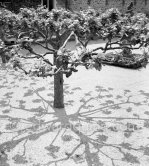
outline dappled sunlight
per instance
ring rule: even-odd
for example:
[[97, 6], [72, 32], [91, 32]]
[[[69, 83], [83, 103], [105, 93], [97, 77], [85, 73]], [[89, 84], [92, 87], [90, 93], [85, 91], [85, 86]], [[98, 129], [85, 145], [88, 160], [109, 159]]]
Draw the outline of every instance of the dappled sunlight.
[[[18, 15], [2, 8], [1, 15], [0, 41], [1, 57], [0, 74], [0, 166], [66, 166], [77, 166], [75, 165], [87, 166], [147, 166], [149, 162], [149, 91], [148, 83], [149, 83], [148, 57], [149, 33], [149, 20], [145, 14], [137, 13], [133, 14], [130, 10], [125, 14], [120, 13], [117, 9], [113, 8], [101, 13], [90, 8], [86, 11], [74, 12], [62, 9], [54, 9], [50, 11], [42, 6], [40, 6], [36, 9], [30, 8], [22, 8]], [[134, 68], [143, 67], [147, 69], [129, 70], [121, 67]], [[122, 66], [119, 68], [107, 65], [113, 65]], [[94, 37], [101, 38], [93, 42]], [[9, 36], [13, 41], [7, 40]], [[146, 46], [146, 52], [142, 49]]]
[[[148, 129], [149, 127], [149, 94], [143, 90], [137, 91], [135, 93], [127, 89], [119, 91], [119, 90], [109, 87], [105, 87], [97, 85], [89, 91], [85, 91], [80, 87], [64, 84], [65, 105], [65, 109], [53, 109], [53, 82], [45, 79], [36, 79], [26, 77], [27, 81], [24, 79], [25, 75], [13, 75], [10, 70], [11, 81], [6, 78], [8, 77], [3, 74], [2, 85], [6, 85], [1, 89], [0, 112], [0, 147], [1, 165], [6, 165], [10, 166], [21, 165], [47, 166], [55, 164], [56, 165], [82, 165], [86, 166], [99, 165], [105, 166], [136, 165], [146, 166], [149, 160], [149, 149], [148, 145], [149, 133]], [[19, 81], [15, 78], [17, 77]]]

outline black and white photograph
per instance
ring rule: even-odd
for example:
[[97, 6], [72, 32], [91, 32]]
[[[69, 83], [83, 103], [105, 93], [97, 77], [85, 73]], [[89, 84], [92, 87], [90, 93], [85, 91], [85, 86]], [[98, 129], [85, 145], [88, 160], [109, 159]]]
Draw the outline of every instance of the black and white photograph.
[[149, 166], [149, 58], [149, 0], [0, 0], [0, 166]]

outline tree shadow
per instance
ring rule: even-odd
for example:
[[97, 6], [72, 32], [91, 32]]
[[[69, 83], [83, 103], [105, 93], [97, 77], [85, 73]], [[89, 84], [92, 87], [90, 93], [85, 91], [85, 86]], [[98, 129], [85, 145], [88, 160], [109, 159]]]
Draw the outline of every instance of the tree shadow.
[[[97, 85], [94, 92], [90, 91], [83, 94], [82, 89], [78, 87], [69, 87], [71, 86], [64, 84], [65, 96], [73, 96], [73, 94], [77, 93], [78, 107], [74, 106], [76, 101], [68, 97], [66, 100], [66, 109], [52, 109], [53, 92], [47, 92], [46, 87], [35, 88], [28, 88], [25, 92], [23, 98], [17, 101], [18, 105], [14, 106], [10, 101], [13, 96], [12, 92], [7, 92], [3, 95], [4, 99], [0, 101], [1, 108], [9, 107], [13, 111], [4, 111], [0, 117], [1, 121], [0, 122], [1, 126], [0, 131], [1, 138], [0, 151], [0, 165], [5, 166], [23, 164], [28, 165], [32, 162], [34, 166], [64, 165], [72, 163], [77, 165], [100, 166], [106, 166], [139, 165], [143, 166], [149, 164], [149, 143], [148, 145], [149, 133], [148, 129], [149, 127], [149, 94], [143, 91], [140, 91], [135, 93], [128, 90], [117, 92], [111, 88], [105, 88]], [[27, 108], [28, 106], [26, 98], [32, 99], [32, 103], [37, 106], [34, 108]], [[47, 93], [47, 95], [43, 97], [42, 93]], [[70, 108], [77, 109], [71, 112]], [[51, 82], [51, 87], [53, 86], [53, 82]]]

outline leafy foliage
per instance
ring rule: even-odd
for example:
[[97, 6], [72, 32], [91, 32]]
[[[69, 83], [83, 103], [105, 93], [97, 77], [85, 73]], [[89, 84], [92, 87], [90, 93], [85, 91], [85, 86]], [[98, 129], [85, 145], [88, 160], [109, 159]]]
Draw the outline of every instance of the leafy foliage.
[[[115, 8], [110, 9], [103, 13], [98, 12], [92, 9], [89, 9], [85, 11], [75, 12], [67, 11], [63, 9], [54, 9], [51, 11], [41, 6], [36, 9], [32, 8], [21, 8], [20, 13], [16, 15], [11, 12], [7, 10], [1, 11], [0, 16], [0, 21], [3, 26], [6, 32], [3, 33], [1, 28], [1, 34], [5, 34], [2, 38], [1, 45], [2, 58], [4, 63], [8, 62], [10, 58], [14, 68], [16, 69], [18, 68], [22, 70], [27, 74], [35, 75], [41, 77], [45, 77], [54, 75], [60, 72], [64, 74], [68, 77], [74, 72], [78, 72], [77, 68], [80, 64], [86, 67], [86, 69], [93, 68], [97, 70], [101, 70], [102, 56], [96, 53], [97, 50], [102, 50], [104, 53], [108, 50], [118, 49], [122, 49], [122, 55], [126, 56], [127, 54], [131, 55], [131, 50], [135, 49], [139, 49], [141, 47], [146, 47], [148, 44], [148, 19], [145, 15], [140, 13], [130, 16], [129, 14], [123, 15]], [[107, 39], [106, 47], [99, 47], [93, 50], [88, 50], [87, 47], [88, 43], [95, 34], [103, 40]], [[24, 67], [24, 62], [20, 59], [36, 59], [41, 62], [39, 66], [35, 65], [29, 69]], [[72, 51], [66, 48], [67, 43], [71, 37], [75, 37], [76, 43], [76, 49]], [[33, 44], [39, 45], [48, 51], [43, 55], [36, 52], [33, 47]], [[11, 46], [7, 46], [9, 45], [6, 39], [12, 34], [15, 39], [15, 45]], [[20, 55], [18, 51], [26, 49], [29, 52], [25, 55]], [[54, 58], [54, 63], [50, 62], [50, 58], [52, 54]], [[44, 41], [45, 45], [40, 42], [39, 43], [39, 39]], [[111, 40], [117, 37], [116, 42]], [[138, 48], [134, 48], [134, 47], [139, 44]], [[112, 47], [116, 45], [119, 46]]]
[[[100, 71], [102, 67], [103, 60], [105, 56], [105, 52], [109, 50], [121, 50], [120, 56], [128, 57], [128, 56], [133, 58], [132, 50], [148, 46], [149, 40], [148, 35], [149, 31], [148, 18], [142, 14], [129, 15], [131, 14], [122, 15], [117, 9], [114, 8], [107, 10], [104, 14], [91, 9], [85, 11], [73, 12], [62, 9], [54, 9], [50, 11], [42, 6], [37, 7], [39, 8], [21, 8], [19, 13], [15, 14], [7, 10], [2, 10], [0, 13], [0, 24], [1, 22], [0, 35], [1, 39], [0, 46], [1, 57], [4, 64], [10, 62], [15, 70], [22, 70], [26, 75], [42, 77], [54, 76], [54, 107], [60, 108], [64, 107], [63, 96], [63, 75], [70, 77], [73, 73], [78, 71], [78, 66], [83, 66], [87, 69], [93, 68]], [[94, 49], [89, 49], [88, 45], [93, 36], [96, 36], [106, 41], [105, 46], [101, 46]], [[68, 41], [73, 38], [75, 39], [74, 50], [67, 48]], [[35, 45], [45, 50], [44, 54], [40, 53], [40, 51], [35, 49]], [[132, 61], [126, 62], [125, 65], [134, 63]], [[26, 62], [31, 59], [35, 61], [27, 63]], [[105, 111], [105, 114], [110, 114], [110, 111]], [[146, 66], [146, 63], [142, 62], [142, 66]], [[102, 53], [98, 53], [99, 50], [104, 52]], [[144, 54], [147, 58], [147, 53]], [[61, 93], [58, 92], [61, 88]], [[13, 38], [13, 41], [9, 40]]]

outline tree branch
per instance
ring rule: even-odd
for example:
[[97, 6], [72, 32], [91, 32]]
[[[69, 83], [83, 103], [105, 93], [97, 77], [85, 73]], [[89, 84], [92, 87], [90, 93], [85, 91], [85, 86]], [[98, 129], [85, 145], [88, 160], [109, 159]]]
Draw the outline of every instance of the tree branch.
[[45, 55], [47, 54], [49, 53], [47, 53], [43, 55], [39, 54], [32, 50], [29, 50], [29, 52], [35, 55], [37, 55], [37, 58], [42, 58], [44, 62], [45, 62], [50, 65], [53, 66], [53, 65], [49, 60], [44, 58]]
[[73, 34], [74, 36], [74, 32], [72, 31], [63, 44], [60, 48], [61, 49], [65, 48], [66, 46], [66, 45], [70, 39]]
[[53, 54], [56, 50], [48, 47], [49, 46], [45, 46], [40, 43], [36, 41], [33, 42], [33, 43], [38, 45], [50, 51], [52, 51]]

